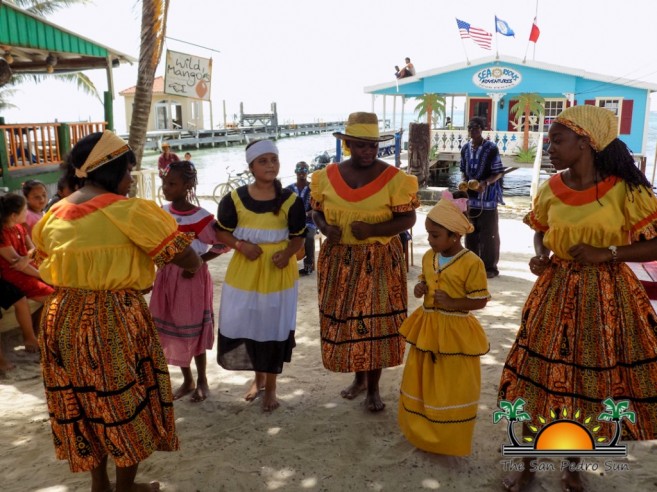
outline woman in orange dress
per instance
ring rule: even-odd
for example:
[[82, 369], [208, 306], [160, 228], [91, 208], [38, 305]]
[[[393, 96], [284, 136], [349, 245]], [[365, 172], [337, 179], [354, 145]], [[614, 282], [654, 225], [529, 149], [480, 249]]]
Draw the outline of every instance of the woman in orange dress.
[[312, 174], [311, 195], [314, 222], [327, 239], [322, 245], [318, 259], [318, 279], [322, 353], [324, 366], [333, 372], [355, 372], [353, 383], [340, 393], [344, 398], [351, 399], [366, 391], [366, 406], [372, 413], [385, 408], [378, 391], [382, 368], [400, 365], [403, 361], [405, 343], [398, 330], [407, 315], [407, 292], [405, 262], [398, 234], [413, 227], [417, 205], [417, 179], [378, 159], [378, 143], [387, 138], [379, 136], [377, 114], [360, 112], [350, 114], [344, 133], [335, 133], [351, 154], [351, 158], [338, 164], [332, 164]]
[[[549, 129], [550, 145], [548, 151], [552, 165], [560, 172], [543, 183], [525, 220], [535, 231], [536, 256], [530, 260], [530, 269], [538, 278], [523, 308], [520, 329], [505, 362], [499, 389], [499, 399], [512, 402], [521, 397], [536, 427], [542, 427], [538, 417], [550, 418], [551, 412], [567, 411], [569, 415], [579, 411], [582, 416], [595, 418], [605, 410], [605, 399], [630, 402], [627, 412], [634, 412], [636, 420], [622, 422], [623, 440], [657, 440], [657, 316], [640, 282], [625, 263], [657, 260], [657, 200], [645, 176], [638, 170], [626, 145], [617, 138], [617, 119], [608, 109], [585, 105], [568, 108], [559, 115]], [[533, 477], [528, 457], [524, 471], [508, 475], [503, 482], [506, 490], [521, 491]], [[563, 472], [562, 489], [574, 492], [583, 490], [581, 477], [574, 467]], [[595, 436], [612, 441], [613, 426], [603, 424]]]
[[172, 262], [191, 273], [201, 268], [201, 260], [189, 245], [193, 238], [178, 232], [176, 221], [152, 201], [125, 197], [132, 183], [131, 170], [135, 163], [135, 155], [124, 141], [110, 131], [89, 135], [78, 142], [68, 156], [69, 170], [82, 180], [82, 187], [54, 205], [34, 227], [33, 235], [42, 278], [56, 289], [45, 304], [39, 337], [47, 402], [57, 458], [67, 460], [72, 471], [91, 471], [93, 492], [110, 490], [107, 462], [110, 455], [116, 465], [116, 492], [159, 490], [159, 484], [134, 484], [139, 463], [156, 450], [171, 451], [178, 449], [168, 369], [152, 318], [141, 292], [151, 288], [155, 275], [154, 266]]

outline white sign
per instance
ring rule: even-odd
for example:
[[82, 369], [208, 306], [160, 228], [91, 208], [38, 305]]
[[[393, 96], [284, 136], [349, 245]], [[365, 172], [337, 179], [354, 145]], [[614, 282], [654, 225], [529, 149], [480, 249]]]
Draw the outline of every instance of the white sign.
[[491, 67], [482, 68], [473, 75], [473, 83], [478, 87], [483, 89], [500, 90], [511, 88], [516, 86], [521, 83], [522, 77], [519, 71], [509, 67], [493, 66]]
[[175, 52], [168, 50], [166, 56], [166, 67], [164, 81], [164, 92], [168, 94], [194, 98], [209, 101], [210, 97], [211, 74], [212, 70], [212, 59], [202, 58], [192, 55]]

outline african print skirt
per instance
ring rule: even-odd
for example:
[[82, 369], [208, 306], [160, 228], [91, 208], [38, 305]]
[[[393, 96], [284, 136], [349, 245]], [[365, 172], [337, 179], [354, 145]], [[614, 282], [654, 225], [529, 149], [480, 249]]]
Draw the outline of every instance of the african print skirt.
[[[591, 417], [595, 420], [605, 409], [604, 400], [611, 398], [616, 402], [629, 401], [627, 412], [635, 412], [635, 425], [625, 418], [622, 422], [622, 440], [657, 440], [657, 317], [642, 286], [627, 265], [610, 263], [587, 265], [553, 258], [550, 266], [537, 280], [522, 311], [521, 325], [504, 367], [499, 388], [499, 399], [509, 401], [521, 397], [526, 401], [525, 408], [537, 426], [539, 416], [551, 420], [551, 409], [557, 415], [565, 409], [571, 417], [579, 410], [582, 418]], [[611, 437], [615, 429], [614, 425], [603, 423], [595, 437]]]
[[45, 390], [57, 459], [67, 460], [72, 471], [88, 471], [96, 468], [104, 457], [110, 455], [118, 467], [128, 467], [143, 461], [155, 450], [168, 451], [179, 449], [175, 429], [171, 387], [166, 363], [150, 313], [142, 295], [133, 290], [97, 291], [74, 289], [57, 289], [45, 305], [39, 334]]
[[405, 262], [399, 237], [394, 237], [388, 244], [346, 245], [324, 241], [318, 259], [318, 280], [322, 354], [324, 366], [333, 372], [351, 372], [366, 371], [399, 365], [403, 362], [405, 341], [398, 331], [407, 314], [407, 288]]

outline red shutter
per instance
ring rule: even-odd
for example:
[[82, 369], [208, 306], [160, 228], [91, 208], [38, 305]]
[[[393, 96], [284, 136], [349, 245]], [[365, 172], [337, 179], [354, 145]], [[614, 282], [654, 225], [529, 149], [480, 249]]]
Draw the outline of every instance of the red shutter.
[[508, 131], [515, 131], [515, 127], [514, 126], [515, 120], [514, 118], [512, 109], [518, 104], [518, 100], [513, 99], [509, 102]]
[[587, 105], [591, 105], [595, 106], [596, 105], [596, 101], [594, 100], [585, 100], [584, 104]]
[[625, 99], [622, 103], [622, 109], [620, 119], [620, 134], [630, 134], [631, 132], [632, 117], [633, 111], [633, 100], [629, 100]]

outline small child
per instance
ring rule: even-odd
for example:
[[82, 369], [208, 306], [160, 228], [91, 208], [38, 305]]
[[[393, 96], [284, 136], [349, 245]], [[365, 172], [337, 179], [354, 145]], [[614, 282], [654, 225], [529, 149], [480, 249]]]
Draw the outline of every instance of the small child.
[[74, 182], [75, 177], [70, 175], [66, 174], [59, 178], [57, 185], [57, 191], [51, 198], [48, 202], [44, 210], [44, 213], [49, 211], [52, 206], [56, 203], [62, 199], [67, 197], [76, 190], [76, 186]]
[[46, 185], [39, 180], [28, 180], [22, 184], [22, 192], [27, 201], [27, 214], [25, 223], [27, 227], [27, 230], [31, 238], [32, 227], [44, 216], [44, 210], [48, 201]]
[[246, 146], [246, 160], [255, 180], [252, 184], [242, 186], [223, 197], [218, 208], [218, 239], [236, 249], [227, 269], [222, 291], [218, 348], [218, 363], [226, 370], [255, 370], [255, 378], [245, 396], [246, 401], [254, 401], [264, 388], [262, 410], [272, 411], [279, 407], [276, 391], [276, 382], [285, 362], [290, 362], [295, 342], [296, 315], [298, 292], [298, 274], [295, 254], [304, 243], [306, 217], [303, 202], [295, 193], [283, 188], [277, 177], [280, 167], [277, 147], [271, 140], [256, 140]]
[[444, 192], [440, 202], [429, 211], [425, 224], [431, 249], [423, 256], [420, 280], [413, 290], [416, 298], [424, 296], [424, 304], [404, 321], [399, 330], [411, 347], [404, 369], [399, 400], [398, 421], [404, 435], [414, 446], [429, 452], [457, 456], [469, 455], [480, 393], [480, 357], [489, 351], [489, 343], [480, 323], [470, 311], [484, 308], [489, 298], [485, 267], [479, 257], [462, 246], [460, 237], [473, 231], [473, 227], [464, 214], [467, 208], [467, 199], [454, 200], [449, 192]]
[[[173, 399], [178, 399], [192, 392], [191, 402], [204, 401], [210, 393], [206, 375], [206, 350], [212, 349], [214, 337], [213, 286], [207, 263], [229, 249], [223, 245], [217, 243], [215, 229], [216, 221], [211, 213], [191, 203], [196, 201], [197, 172], [190, 161], [176, 161], [169, 164], [161, 173], [163, 195], [171, 203], [162, 207], [175, 218], [179, 225], [179, 231], [194, 234], [193, 248], [201, 257], [204, 265], [193, 275], [170, 262], [158, 270], [150, 302], [150, 308], [168, 364], [181, 367], [184, 380], [181, 386], [174, 391]], [[197, 379], [195, 384], [190, 365], [193, 357], [197, 371]]]

